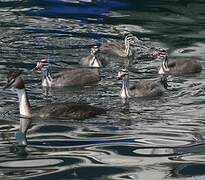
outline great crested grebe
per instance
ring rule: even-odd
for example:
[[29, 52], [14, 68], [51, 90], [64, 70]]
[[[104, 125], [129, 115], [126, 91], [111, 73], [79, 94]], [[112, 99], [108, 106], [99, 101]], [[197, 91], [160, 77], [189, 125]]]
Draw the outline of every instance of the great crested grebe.
[[129, 84], [129, 73], [126, 69], [122, 69], [122, 70], [118, 72], [117, 80], [122, 80], [122, 87], [120, 95], [122, 98], [137, 97], [152, 97], [159, 96], [163, 95], [164, 89], [166, 89], [168, 86], [166, 77], [164, 76], [159, 80], [142, 80], [136, 83], [130, 87]]
[[[42, 76], [43, 74], [42, 81], [42, 86], [47, 87], [68, 87], [84, 85], [86, 84], [93, 83], [100, 81], [100, 77], [99, 70], [100, 65], [97, 61], [90, 65], [91, 68], [80, 68], [69, 70], [64, 70], [57, 73], [53, 73], [52, 75], [49, 62], [45, 59], [42, 59], [38, 61], [36, 67], [32, 70], [34, 71], [39, 70], [37, 71], [42, 71]], [[96, 68], [97, 63], [98, 65]]]
[[22, 71], [14, 71], [8, 75], [7, 83], [4, 88], [5, 89], [11, 87], [15, 88], [17, 91], [19, 101], [19, 105], [20, 115], [23, 117], [29, 117], [27, 118], [34, 117], [54, 117], [70, 119], [83, 119], [93, 117], [97, 115], [103, 114], [107, 112], [104, 108], [96, 107], [93, 106], [88, 104], [83, 103], [67, 102], [59, 103], [49, 104], [35, 108], [31, 108], [23, 79], [20, 75]]
[[124, 44], [123, 44], [116, 42], [109, 42], [105, 43], [100, 46], [99, 51], [102, 53], [110, 54], [116, 56], [123, 57], [127, 57], [131, 55], [131, 53], [129, 53], [130, 49], [130, 44], [134, 44], [140, 40], [135, 36], [131, 34], [130, 34], [125, 37]]
[[158, 73], [160, 74], [164, 74], [181, 75], [185, 74], [200, 73], [202, 70], [202, 66], [200, 62], [195, 59], [180, 59], [170, 62], [168, 62], [168, 55], [166, 50], [164, 49], [159, 49], [155, 52], [154, 52], [152, 56], [157, 59], [162, 60], [162, 64], [160, 68]]

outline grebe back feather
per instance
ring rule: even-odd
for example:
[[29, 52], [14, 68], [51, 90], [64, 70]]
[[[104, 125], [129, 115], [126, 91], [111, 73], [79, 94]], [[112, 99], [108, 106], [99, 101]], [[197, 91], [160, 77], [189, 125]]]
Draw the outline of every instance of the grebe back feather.
[[[20, 72], [13, 72], [8, 79], [7, 83], [4, 88], [5, 89], [10, 87], [14, 87], [17, 91], [19, 99], [19, 103], [20, 113], [23, 117], [29, 117], [27, 118], [34, 117], [54, 117], [70, 119], [83, 119], [93, 117], [97, 115], [106, 113], [106, 110], [103, 108], [92, 106], [88, 104], [83, 103], [67, 102], [51, 104], [45, 105], [47, 106], [42, 106], [35, 108], [32, 109], [30, 105], [28, 97], [26, 91], [23, 79], [20, 75]], [[19, 92], [21, 92], [21, 95], [19, 95]]]

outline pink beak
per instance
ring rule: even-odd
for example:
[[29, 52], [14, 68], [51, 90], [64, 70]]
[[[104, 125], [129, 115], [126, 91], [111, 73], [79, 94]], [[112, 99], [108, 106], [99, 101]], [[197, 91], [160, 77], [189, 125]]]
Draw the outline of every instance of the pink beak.
[[151, 55], [151, 56], [154, 60], [158, 59], [159, 55], [160, 57], [160, 52], [156, 51], [154, 51]]

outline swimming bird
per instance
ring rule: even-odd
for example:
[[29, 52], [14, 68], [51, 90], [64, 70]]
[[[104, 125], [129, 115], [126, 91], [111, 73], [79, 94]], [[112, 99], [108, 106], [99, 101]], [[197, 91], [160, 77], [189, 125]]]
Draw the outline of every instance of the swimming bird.
[[102, 66], [105, 66], [107, 63], [102, 59], [98, 59], [100, 58], [96, 57], [96, 53], [100, 50], [99, 49], [97, 46], [93, 46], [90, 51], [90, 54], [86, 57], [81, 58], [80, 63], [78, 63], [82, 66], [87, 67], [98, 67], [98, 68]]
[[68, 87], [79, 86], [97, 82], [100, 81], [100, 77], [99, 70], [98, 68], [94, 68], [93, 66], [98, 64], [100, 66], [97, 61], [90, 65], [93, 68], [80, 68], [69, 70], [64, 70], [57, 73], [51, 73], [51, 70], [49, 62], [45, 59], [42, 59], [38, 61], [37, 64], [35, 68], [33, 68], [33, 71], [41, 71], [43, 76], [42, 77], [42, 86], [47, 87]]
[[118, 72], [117, 80], [122, 80], [122, 87], [120, 95], [122, 98], [137, 97], [154, 97], [163, 95], [164, 89], [166, 89], [168, 86], [166, 77], [164, 76], [159, 80], [142, 80], [136, 83], [130, 87], [129, 84], [129, 73], [126, 69], [122, 69], [122, 70]]
[[178, 59], [174, 61], [170, 62], [168, 62], [168, 56], [167, 51], [163, 49], [160, 49], [153, 53], [153, 57], [157, 59], [162, 60], [162, 64], [160, 68], [158, 73], [161, 74], [166, 74], [179, 75], [186, 74], [199, 73], [202, 71], [202, 67], [201, 63], [198, 60], [194, 59]]
[[16, 89], [19, 101], [19, 107], [20, 115], [23, 117], [31, 118], [32, 117], [40, 117], [44, 118], [49, 117], [53, 117], [71, 119], [76, 119], [76, 120], [89, 118], [94, 117], [97, 115], [104, 114], [106, 113], [106, 110], [103, 108], [93, 106], [85, 103], [67, 102], [48, 104], [34, 108], [31, 107], [25, 87], [25, 85], [24, 81], [21, 76], [20, 77], [22, 71], [17, 71], [11, 72], [8, 74], [7, 83], [4, 87], [3, 89], [8, 89], [6, 88], [12, 87]]
[[99, 49], [99, 52], [106, 54], [109, 54], [120, 57], [127, 57], [132, 55], [132, 53], [130, 53], [130, 44], [134, 44], [140, 40], [135, 36], [131, 34], [130, 34], [125, 37], [124, 44], [123, 44], [116, 42], [108, 42], [101, 45]]

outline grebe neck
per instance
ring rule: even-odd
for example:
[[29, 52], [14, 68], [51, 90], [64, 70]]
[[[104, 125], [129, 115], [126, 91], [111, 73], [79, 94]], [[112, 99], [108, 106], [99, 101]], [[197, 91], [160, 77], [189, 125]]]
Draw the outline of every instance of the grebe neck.
[[125, 50], [124, 50], [127, 57], [129, 55], [129, 51], [130, 45], [128, 41], [127, 40], [126, 38], [125, 41]]
[[52, 80], [51, 71], [49, 67], [44, 68], [42, 69], [42, 73], [43, 77], [42, 78], [42, 86], [51, 87]]
[[129, 98], [130, 97], [129, 92], [129, 77], [127, 74], [123, 79], [121, 92], [120, 95], [122, 98]]
[[167, 55], [166, 55], [163, 60], [162, 62], [162, 66], [164, 71], [169, 71], [168, 63], [168, 59]]
[[96, 58], [94, 54], [92, 54], [92, 58], [89, 63], [89, 67], [94, 67], [98, 68], [102, 66], [101, 62]]
[[19, 107], [20, 115], [28, 117], [32, 116], [31, 115], [31, 107], [29, 102], [27, 93], [25, 89], [17, 89], [17, 91], [19, 102]]

